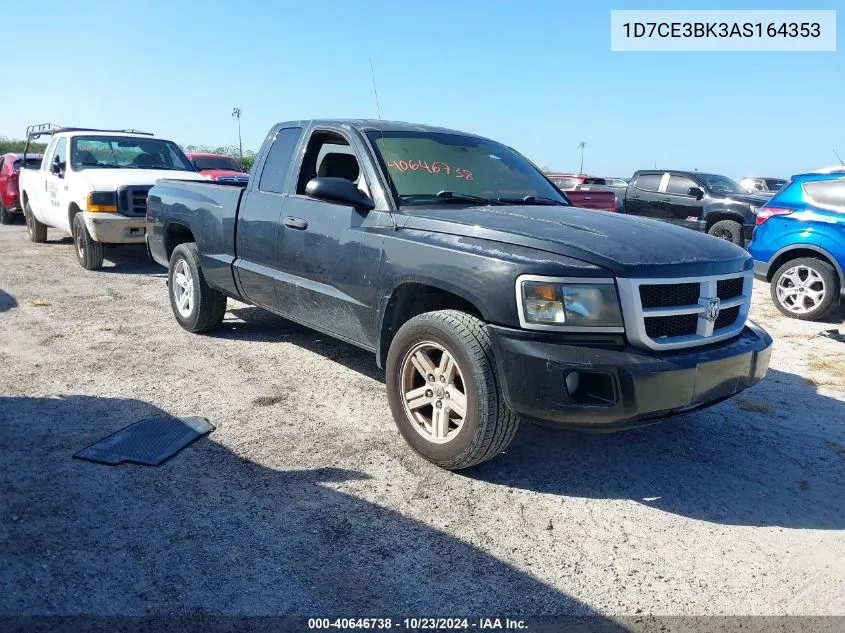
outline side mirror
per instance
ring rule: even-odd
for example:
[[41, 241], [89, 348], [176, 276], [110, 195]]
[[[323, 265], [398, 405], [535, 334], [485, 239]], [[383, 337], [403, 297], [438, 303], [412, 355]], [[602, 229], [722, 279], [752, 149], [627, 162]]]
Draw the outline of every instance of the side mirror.
[[61, 176], [64, 170], [64, 164], [57, 155], [53, 157], [51, 165], [51, 172], [56, 175]]
[[374, 208], [374, 203], [368, 196], [362, 193], [352, 181], [343, 178], [333, 177], [317, 177], [307, 183], [305, 191], [306, 195], [312, 198], [328, 202], [341, 204], [368, 211]]
[[687, 191], [687, 195], [694, 197], [698, 200], [701, 200], [704, 196], [704, 192], [701, 188], [697, 187], [690, 187]]

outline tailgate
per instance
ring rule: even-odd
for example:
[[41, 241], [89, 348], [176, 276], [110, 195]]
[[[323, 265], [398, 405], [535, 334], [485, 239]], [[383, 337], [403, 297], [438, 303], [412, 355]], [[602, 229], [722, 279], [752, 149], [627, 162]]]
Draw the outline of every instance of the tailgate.
[[571, 190], [564, 193], [574, 206], [590, 209], [612, 211], [616, 211], [616, 194], [611, 191]]

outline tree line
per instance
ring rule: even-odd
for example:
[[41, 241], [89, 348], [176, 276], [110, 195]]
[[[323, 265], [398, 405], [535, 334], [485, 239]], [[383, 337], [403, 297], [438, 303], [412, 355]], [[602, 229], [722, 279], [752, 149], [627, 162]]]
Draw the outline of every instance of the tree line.
[[[232, 157], [236, 161], [240, 164], [248, 171], [250, 171], [255, 161], [255, 152], [249, 150], [245, 151], [242, 158], [236, 146], [226, 146], [214, 147], [198, 145], [185, 145], [181, 148], [186, 152], [196, 152], [220, 154]], [[4, 137], [0, 137], [0, 155], [8, 153], [22, 153], [26, 144], [24, 140], [15, 140]], [[35, 153], [43, 153], [46, 149], [46, 144], [42, 143], [30, 143], [28, 152]]]

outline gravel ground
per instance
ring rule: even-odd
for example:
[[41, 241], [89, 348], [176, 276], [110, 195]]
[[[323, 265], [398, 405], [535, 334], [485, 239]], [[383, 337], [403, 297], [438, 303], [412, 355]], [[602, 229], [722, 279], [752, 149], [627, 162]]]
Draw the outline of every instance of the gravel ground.
[[[51, 230], [49, 244], [30, 244], [21, 225], [0, 227], [0, 434], [2, 473], [0, 504], [0, 614], [295, 614], [299, 615], [458, 614], [845, 614], [845, 344], [818, 335], [823, 329], [842, 328], [842, 312], [827, 323], [803, 323], [781, 317], [771, 304], [765, 284], [757, 284], [753, 314], [776, 338], [769, 378], [730, 402], [677, 420], [614, 435], [581, 434], [525, 425], [507, 454], [465, 473], [445, 473], [414, 456], [398, 434], [389, 415], [383, 378], [369, 354], [233, 301], [222, 330], [202, 337], [180, 330], [170, 313], [162, 269], [147, 262], [143, 247], [107, 250], [107, 269], [88, 273], [75, 262], [70, 241]], [[209, 417], [218, 429], [160, 467], [106, 466], [70, 459], [75, 451], [133, 422], [162, 412]]]

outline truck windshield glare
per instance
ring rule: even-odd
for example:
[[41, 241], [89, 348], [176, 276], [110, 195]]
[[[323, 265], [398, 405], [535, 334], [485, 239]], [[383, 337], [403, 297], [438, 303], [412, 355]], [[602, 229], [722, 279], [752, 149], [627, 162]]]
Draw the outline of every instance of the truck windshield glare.
[[99, 136], [77, 136], [72, 139], [71, 164], [74, 170], [93, 168], [125, 168], [178, 170], [195, 171], [187, 158], [179, 147], [174, 142], [156, 139], [121, 136]]
[[402, 206], [429, 205], [438, 200], [438, 192], [452, 192], [452, 200], [459, 200], [461, 196], [467, 196], [466, 203], [472, 203], [472, 197], [488, 200], [519, 200], [526, 197], [545, 199], [562, 204], [568, 203], [557, 189], [534, 167], [516, 152], [501, 144], [474, 137], [448, 133], [394, 132], [371, 132], [369, 136], [379, 152], [396, 194]]

